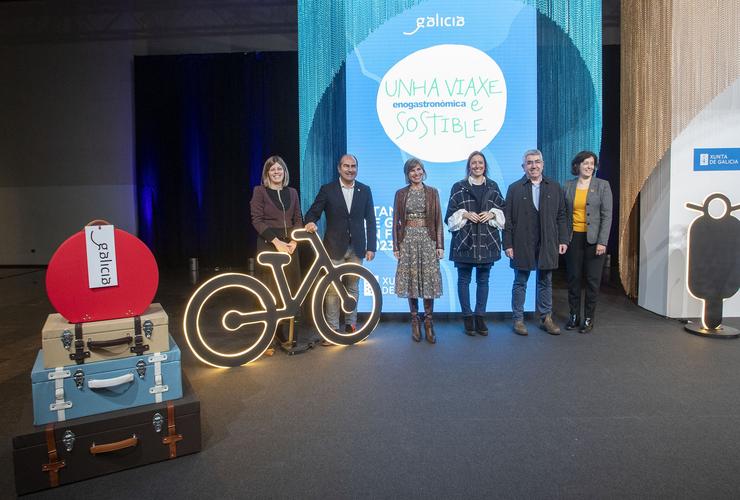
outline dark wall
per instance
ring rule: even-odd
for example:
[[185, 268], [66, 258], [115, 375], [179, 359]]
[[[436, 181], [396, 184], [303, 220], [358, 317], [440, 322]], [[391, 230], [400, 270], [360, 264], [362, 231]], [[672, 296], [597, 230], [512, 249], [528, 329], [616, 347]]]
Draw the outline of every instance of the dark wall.
[[188, 257], [198, 257], [202, 267], [243, 267], [255, 251], [256, 234], [250, 222], [249, 205], [253, 186], [260, 184], [263, 161], [270, 155], [279, 154], [286, 160], [290, 173], [291, 185], [299, 189], [298, 154], [298, 102], [297, 53], [293, 52], [250, 53], [136, 57], [134, 61], [134, 82], [137, 207], [139, 235], [150, 246], [161, 267], [185, 267]]

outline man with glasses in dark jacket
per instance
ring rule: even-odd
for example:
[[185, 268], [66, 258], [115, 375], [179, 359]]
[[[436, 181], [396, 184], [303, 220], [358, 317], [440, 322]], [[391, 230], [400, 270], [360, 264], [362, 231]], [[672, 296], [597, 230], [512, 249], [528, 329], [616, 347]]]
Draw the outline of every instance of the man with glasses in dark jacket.
[[552, 319], [552, 271], [558, 267], [558, 257], [566, 252], [569, 239], [564, 193], [557, 182], [542, 175], [544, 163], [540, 150], [533, 149], [525, 152], [522, 165], [525, 175], [519, 180], [509, 186], [506, 197], [505, 210], [504, 248], [515, 274], [512, 290], [513, 329], [516, 334], [524, 336], [528, 334], [523, 315], [527, 284], [531, 271], [536, 269], [537, 281], [536, 308], [540, 321], [540, 328], [552, 335], [560, 335], [560, 329]]

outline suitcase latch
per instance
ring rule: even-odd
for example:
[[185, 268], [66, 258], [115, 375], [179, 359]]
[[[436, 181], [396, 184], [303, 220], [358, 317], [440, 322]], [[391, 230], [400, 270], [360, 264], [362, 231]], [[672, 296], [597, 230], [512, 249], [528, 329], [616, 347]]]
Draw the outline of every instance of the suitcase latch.
[[146, 374], [146, 364], [143, 360], [139, 360], [136, 364], [136, 370], [138, 375], [140, 379], [144, 379]]
[[61, 341], [65, 350], [69, 350], [71, 348], [73, 337], [73, 335], [71, 331], [67, 329], [65, 329], [62, 334], [61, 339]]
[[161, 414], [157, 412], [153, 416], [152, 424], [154, 428], [155, 432], [159, 433], [162, 429], [163, 425], [163, 418]]
[[84, 386], [84, 380], [85, 378], [84, 373], [81, 369], [77, 369], [79, 370], [76, 370], [73, 376], [77, 389], [82, 390]]
[[75, 434], [70, 430], [66, 430], [63, 436], [63, 437], [62, 441], [64, 445], [67, 452], [71, 452], [73, 449], [74, 444], [75, 440]]
[[150, 320], [146, 320], [143, 324], [143, 328], [146, 338], [151, 339], [154, 327], [153, 322]]

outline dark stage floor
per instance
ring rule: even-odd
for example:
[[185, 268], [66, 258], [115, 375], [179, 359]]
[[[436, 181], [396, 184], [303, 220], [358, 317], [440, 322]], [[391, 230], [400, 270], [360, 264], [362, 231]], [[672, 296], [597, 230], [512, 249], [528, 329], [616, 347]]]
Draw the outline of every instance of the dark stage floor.
[[[412, 343], [406, 323], [385, 319], [366, 342], [349, 348], [318, 348], [297, 357], [278, 354], [238, 369], [216, 369], [203, 365], [183, 349], [183, 367], [202, 401], [203, 451], [198, 454], [98, 478], [34, 495], [39, 498], [351, 498], [465, 497], [540, 498], [740, 498], [740, 396], [740, 341], [700, 338], [683, 332], [681, 324], [642, 310], [608, 287], [602, 297], [596, 331], [590, 335], [569, 333], [553, 338], [530, 324], [530, 337], [514, 336], [509, 319], [492, 321], [490, 337], [465, 337], [459, 320], [437, 321], [439, 344]], [[0, 336], [4, 345], [0, 359], [0, 424], [4, 444], [0, 450], [0, 496], [7, 497], [14, 491], [11, 436], [29, 430], [32, 419], [30, 369], [40, 342], [40, 329], [51, 308], [45, 296], [43, 270], [0, 269]], [[157, 299], [170, 315], [170, 330], [181, 347], [185, 346], [180, 325], [185, 300], [193, 288], [186, 274], [162, 277]], [[565, 291], [557, 289], [556, 309], [565, 313]], [[726, 323], [740, 328], [735, 318]]]

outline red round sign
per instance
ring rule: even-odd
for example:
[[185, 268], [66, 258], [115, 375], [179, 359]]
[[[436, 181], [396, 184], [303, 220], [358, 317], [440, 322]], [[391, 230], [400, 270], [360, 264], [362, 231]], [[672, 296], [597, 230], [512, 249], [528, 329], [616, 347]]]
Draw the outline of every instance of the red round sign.
[[155, 258], [147, 246], [140, 240], [131, 234], [116, 228], [114, 232], [118, 286], [95, 288], [89, 288], [85, 235], [84, 230], [70, 237], [59, 247], [50, 260], [46, 276], [47, 295], [54, 308], [66, 319], [72, 323], [96, 321], [141, 315], [151, 303], [157, 290], [159, 274]]

